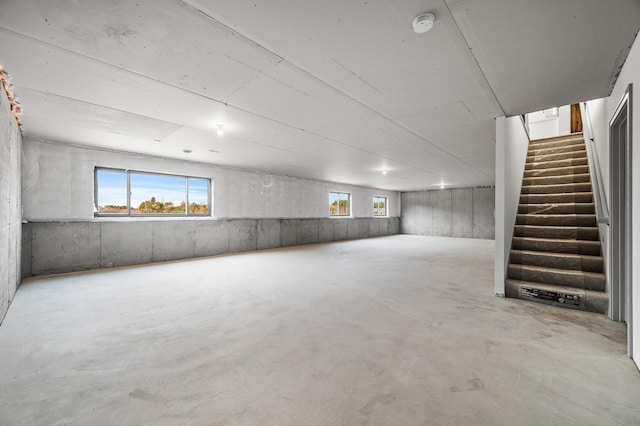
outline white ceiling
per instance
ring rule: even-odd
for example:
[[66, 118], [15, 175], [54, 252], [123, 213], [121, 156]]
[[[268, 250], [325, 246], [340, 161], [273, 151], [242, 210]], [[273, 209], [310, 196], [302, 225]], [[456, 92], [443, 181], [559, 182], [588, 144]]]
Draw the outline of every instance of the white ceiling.
[[[430, 189], [442, 183], [452, 186], [492, 185], [494, 181], [495, 132], [493, 118], [608, 96], [640, 25], [640, 3], [636, 0], [359, 0], [252, 0], [2, 0], [0, 7], [0, 60], [12, 75], [16, 94], [22, 104], [25, 136], [258, 170], [288, 175], [396, 190]], [[429, 11], [436, 15], [436, 25], [428, 34], [414, 34], [410, 23], [417, 14]], [[214, 134], [218, 123], [224, 124], [225, 136]]]

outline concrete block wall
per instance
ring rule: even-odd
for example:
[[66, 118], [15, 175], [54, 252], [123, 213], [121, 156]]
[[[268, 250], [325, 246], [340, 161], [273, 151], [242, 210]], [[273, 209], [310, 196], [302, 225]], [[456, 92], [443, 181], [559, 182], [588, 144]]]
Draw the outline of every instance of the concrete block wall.
[[22, 142], [20, 129], [10, 111], [9, 101], [2, 85], [0, 83], [0, 324], [4, 318], [20, 282], [21, 256], [20, 257], [22, 240], [21, 231], [21, 195], [20, 184], [21, 168], [20, 155]]
[[487, 239], [494, 239], [495, 227], [494, 209], [495, 205], [495, 187], [479, 187], [410, 192], [402, 193], [401, 197], [402, 211], [400, 223], [400, 232], [406, 234]]
[[[268, 174], [260, 172], [231, 169], [204, 164], [94, 149], [38, 140], [25, 139], [23, 147], [23, 170], [22, 177], [25, 225], [23, 231], [22, 276], [40, 275], [130, 265], [315, 243], [395, 234], [399, 233], [400, 193], [396, 192]], [[94, 180], [94, 167], [109, 167], [211, 178], [213, 190], [213, 216], [208, 218], [95, 218], [93, 214]], [[329, 191], [349, 192], [352, 196], [352, 218], [328, 218]], [[373, 218], [373, 195], [387, 196], [390, 218]]]
[[24, 224], [23, 267], [24, 276], [40, 275], [87, 270], [207, 256], [350, 239], [398, 234], [400, 219], [390, 218], [257, 219], [187, 220], [134, 220], [130, 222], [110, 222], [84, 221], [62, 222], [36, 222]]

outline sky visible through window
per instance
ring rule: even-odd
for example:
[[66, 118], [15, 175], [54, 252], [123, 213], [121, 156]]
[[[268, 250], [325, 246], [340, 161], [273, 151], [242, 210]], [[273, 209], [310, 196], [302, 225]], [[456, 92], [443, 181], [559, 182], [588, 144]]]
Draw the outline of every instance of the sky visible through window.
[[[130, 172], [131, 205], [132, 213], [138, 214], [147, 213], [156, 213], [175, 214], [184, 213], [184, 205], [187, 200], [187, 179], [189, 184], [188, 192], [189, 204], [193, 207], [189, 213], [204, 214], [208, 213], [209, 189], [209, 180], [200, 178]], [[97, 174], [97, 193], [99, 213], [126, 214], [127, 198], [127, 172], [118, 170], [98, 169]], [[158, 205], [165, 206], [158, 210]]]
[[165, 176], [145, 174], [131, 174], [131, 202], [132, 208], [153, 197], [158, 201], [167, 202], [171, 202], [175, 205], [179, 205], [182, 202], [186, 202], [185, 196], [186, 192], [186, 179], [183, 177]]
[[99, 184], [98, 189], [98, 198], [100, 205], [127, 206], [127, 177], [125, 173], [120, 171], [102, 170], [98, 170], [98, 180]]

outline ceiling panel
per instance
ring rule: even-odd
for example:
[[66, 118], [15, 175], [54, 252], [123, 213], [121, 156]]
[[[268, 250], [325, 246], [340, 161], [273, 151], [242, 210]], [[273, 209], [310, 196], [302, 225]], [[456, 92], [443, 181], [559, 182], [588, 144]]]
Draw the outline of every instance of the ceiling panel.
[[491, 116], [475, 117], [463, 101], [434, 108], [404, 117], [398, 121], [419, 134], [430, 134], [430, 141], [441, 147], [445, 147], [452, 155], [462, 159], [495, 152], [495, 126]]
[[[499, 0], [403, 0], [348, 2], [341, 1], [237, 0], [4, 0], [0, 9], [0, 60], [12, 74], [17, 96], [22, 100], [25, 135], [51, 140], [317, 179], [400, 190], [430, 189], [444, 183], [451, 186], [492, 185], [495, 174], [495, 118], [505, 112], [515, 114], [607, 95], [636, 33], [640, 20], [640, 4], [635, 0], [542, 0], [534, 2]], [[410, 23], [414, 16], [427, 10], [437, 15], [434, 29], [426, 34], [414, 34]], [[216, 125], [224, 125], [225, 137], [215, 135]]]
[[[478, 85], [478, 79], [466, 52], [460, 50], [459, 40], [451, 35], [457, 31], [442, 1], [343, 2], [339, 0], [290, 2], [285, 0], [265, 2], [221, 2], [214, 0], [186, 0], [190, 4], [260, 43], [301, 68], [310, 72], [350, 96], [359, 100], [370, 108], [393, 118], [440, 104], [443, 99], [460, 99], [480, 94], [484, 88]], [[430, 34], [415, 34], [411, 28], [411, 21], [417, 14], [428, 10], [433, 11], [439, 18]]]
[[336, 121], [344, 117], [362, 113], [366, 108], [338, 92], [312, 76], [303, 72], [286, 62], [282, 62], [231, 95], [225, 101], [233, 105], [261, 114], [302, 129], [318, 129], [319, 125]]
[[263, 71], [279, 63], [282, 59], [256, 46], [224, 27], [196, 13], [188, 6], [175, 0], [101, 1], [59, 0], [49, 1], [27, 0], [5, 0], [2, 6], [3, 12], [0, 16], [0, 26], [55, 45], [87, 57], [96, 59], [156, 80], [217, 99], [223, 99], [255, 78]]
[[447, 0], [464, 36], [472, 49], [500, 102], [508, 115], [515, 115], [590, 99], [608, 96], [640, 25], [640, 3], [636, 0], [540, 0], [536, 1], [486, 0], [481, 2], [465, 0]]
[[30, 119], [37, 119], [41, 121], [53, 121], [62, 126], [70, 126], [100, 131], [150, 140], [160, 140], [168, 136], [180, 128], [179, 125], [102, 106], [18, 86], [15, 90], [20, 93], [21, 102], [28, 106]]

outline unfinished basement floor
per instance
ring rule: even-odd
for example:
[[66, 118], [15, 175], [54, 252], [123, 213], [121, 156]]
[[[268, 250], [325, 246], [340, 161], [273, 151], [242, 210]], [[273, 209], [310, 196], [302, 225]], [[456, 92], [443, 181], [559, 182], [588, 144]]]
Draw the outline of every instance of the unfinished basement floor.
[[21, 286], [0, 330], [0, 425], [112, 424], [305, 425], [460, 425], [482, 424], [521, 425], [585, 425], [638, 424], [640, 420], [640, 374], [625, 353], [625, 328], [602, 315], [559, 309], [524, 301], [499, 298], [493, 295], [493, 241], [401, 235], [299, 247], [28, 280]]

